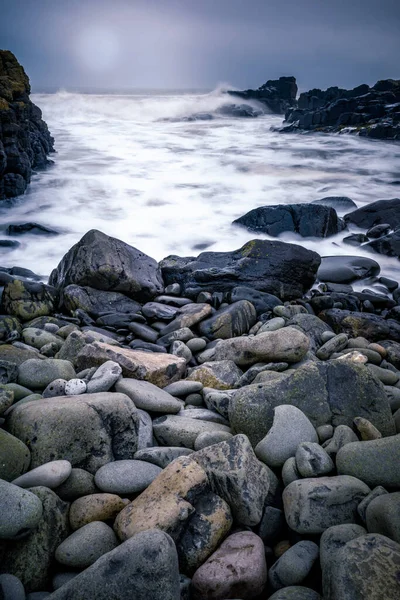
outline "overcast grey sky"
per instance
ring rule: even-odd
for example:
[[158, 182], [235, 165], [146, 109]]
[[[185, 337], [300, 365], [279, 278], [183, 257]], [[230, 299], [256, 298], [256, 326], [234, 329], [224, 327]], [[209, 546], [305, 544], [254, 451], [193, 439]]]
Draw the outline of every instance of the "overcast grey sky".
[[390, 77], [400, 78], [400, 0], [0, 0], [0, 47], [13, 51], [30, 76], [34, 91], [47, 87], [71, 89], [76, 87], [119, 88], [212, 88], [221, 83], [229, 83], [239, 88], [257, 87], [268, 79], [286, 75], [295, 75], [301, 89], [334, 85], [349, 87]]

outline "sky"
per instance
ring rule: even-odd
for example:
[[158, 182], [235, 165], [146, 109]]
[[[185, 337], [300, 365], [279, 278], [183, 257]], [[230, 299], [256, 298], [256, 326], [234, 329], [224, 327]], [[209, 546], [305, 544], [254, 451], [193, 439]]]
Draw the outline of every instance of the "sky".
[[238, 89], [257, 88], [267, 80], [294, 74], [301, 90], [334, 85], [350, 88], [362, 83], [374, 84], [378, 79], [400, 78], [400, 0], [0, 0], [0, 48], [11, 50], [23, 65], [31, 80], [33, 90], [95, 88], [104, 90], [141, 89], [210, 89], [227, 84]]

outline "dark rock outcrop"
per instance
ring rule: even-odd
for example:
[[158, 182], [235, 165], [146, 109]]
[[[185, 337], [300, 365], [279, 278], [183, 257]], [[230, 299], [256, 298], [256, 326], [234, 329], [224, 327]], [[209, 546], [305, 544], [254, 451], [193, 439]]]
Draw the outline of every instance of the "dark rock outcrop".
[[400, 198], [394, 198], [392, 199], [375, 201], [359, 208], [345, 215], [344, 219], [346, 223], [351, 223], [361, 228], [368, 229], [381, 224], [388, 224], [394, 229], [400, 227]]
[[44, 168], [49, 162], [46, 156], [54, 150], [53, 141], [46, 124], [42, 119], [41, 110], [29, 100], [30, 88], [29, 79], [24, 70], [12, 53], [6, 50], [0, 50], [0, 200], [17, 196], [25, 192], [27, 185], [30, 181], [33, 170]]
[[256, 90], [249, 89], [244, 91], [227, 91], [230, 95], [242, 98], [248, 100], [256, 100], [267, 106], [270, 111], [277, 114], [282, 114], [286, 111], [296, 106], [296, 97], [298, 88], [295, 77], [280, 77], [279, 80], [269, 80]]
[[325, 238], [335, 234], [341, 231], [345, 228], [345, 224], [338, 216], [334, 208], [316, 204], [290, 204], [286, 205], [275, 205], [259, 207], [252, 210], [235, 220], [232, 224], [237, 224], [246, 227], [249, 231], [256, 232], [265, 233], [272, 236], [276, 236], [283, 232], [290, 231], [298, 234], [304, 237], [316, 237]]
[[278, 241], [252, 240], [236, 251], [226, 252], [205, 252], [196, 257], [180, 257], [173, 255], [167, 257], [161, 261], [160, 265], [165, 284], [179, 283], [185, 296], [195, 299], [201, 291], [226, 293], [238, 286], [244, 286], [275, 295], [284, 300], [294, 299], [300, 297], [313, 285], [320, 262], [320, 258], [318, 254], [299, 246]]
[[377, 139], [400, 139], [400, 80], [387, 79], [389, 80], [378, 81], [371, 89], [368, 85], [361, 85], [351, 90], [347, 90], [336, 87], [331, 87], [324, 91], [314, 89], [299, 95], [298, 108], [290, 109], [285, 113], [285, 121], [288, 125], [280, 131], [313, 130], [331, 132], [346, 132]]

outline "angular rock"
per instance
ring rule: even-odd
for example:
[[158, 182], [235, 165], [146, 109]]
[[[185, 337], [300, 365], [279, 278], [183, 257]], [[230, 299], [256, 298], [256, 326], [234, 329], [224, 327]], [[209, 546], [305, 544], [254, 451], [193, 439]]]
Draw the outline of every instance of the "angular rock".
[[164, 387], [169, 384], [180, 379], [183, 375], [186, 369], [186, 363], [184, 359], [169, 354], [144, 352], [124, 348], [120, 348], [99, 342], [94, 342], [83, 347], [76, 359], [76, 366], [78, 370], [82, 370], [93, 367], [97, 367], [110, 360], [119, 364], [122, 369], [122, 373], [124, 377], [148, 381], [160, 387]]
[[161, 261], [160, 265], [166, 284], [174, 281], [181, 284], [183, 295], [195, 299], [201, 291], [220, 292], [227, 292], [240, 284], [261, 291], [276, 295], [283, 300], [288, 300], [301, 297], [305, 291], [311, 287], [315, 280], [315, 275], [320, 262], [319, 256], [315, 253], [296, 245], [276, 241], [252, 240], [238, 250], [231, 252], [204, 252], [196, 258], [191, 257], [183, 258], [175, 256], [170, 256]]
[[209, 318], [201, 322], [198, 328], [200, 334], [211, 340], [218, 339], [227, 339], [240, 336], [248, 332], [255, 323], [257, 318], [256, 310], [253, 304], [246, 300], [240, 300], [218, 310]]
[[320, 313], [320, 318], [328, 323], [336, 333], [342, 332], [353, 338], [359, 336], [365, 337], [372, 342], [379, 342], [382, 340], [389, 340], [400, 341], [400, 323], [392, 319], [386, 319], [379, 315], [353, 311], [337, 309], [330, 309]]
[[49, 283], [57, 288], [64, 288], [71, 284], [82, 286], [88, 286], [99, 290], [121, 292], [140, 302], [150, 300], [163, 291], [164, 287], [160, 270], [155, 261], [135, 248], [115, 238], [108, 236], [98, 230], [90, 230], [70, 249], [50, 275]]
[[235, 388], [243, 374], [243, 373], [236, 365], [234, 361], [230, 360], [218, 360], [210, 362], [206, 362], [199, 366], [189, 370], [187, 381], [199, 381], [203, 386], [219, 390], [225, 390]]
[[52, 287], [39, 282], [19, 279], [14, 279], [6, 284], [3, 291], [1, 302], [1, 312], [12, 315], [24, 321], [28, 321], [37, 317], [48, 315], [52, 314], [56, 306], [57, 298], [56, 290]]
[[193, 453], [193, 450], [181, 447], [152, 447], [139, 450], [135, 453], [134, 458], [136, 460], [144, 461], [159, 466], [162, 470], [177, 458], [181, 456], [186, 456]]
[[323, 477], [298, 480], [291, 483], [286, 487], [283, 493], [283, 499], [286, 521], [290, 528], [301, 534], [319, 534], [335, 524], [357, 523], [357, 506], [370, 491], [367, 485], [354, 477], [341, 475], [334, 477]]
[[69, 285], [63, 289], [62, 296], [62, 303], [68, 312], [73, 313], [77, 309], [81, 309], [91, 316], [96, 319], [106, 313], [121, 313], [134, 314], [138, 312], [141, 305], [123, 294], [115, 291], [105, 291], [86, 286], [82, 287], [77, 285]]
[[379, 200], [365, 205], [345, 215], [344, 220], [348, 223], [352, 223], [361, 228], [367, 229], [382, 223], [387, 223], [394, 229], [400, 225], [400, 199], [396, 198], [388, 200]]
[[64, 459], [69, 460], [72, 466], [82, 468], [94, 473], [97, 469], [111, 461], [131, 458], [136, 450], [138, 419], [136, 410], [130, 399], [123, 394], [98, 393], [79, 396], [62, 397], [39, 400], [18, 406], [13, 411], [8, 420], [8, 428], [11, 433], [23, 441], [31, 449], [32, 461], [30, 467], [34, 468], [52, 460]]
[[163, 336], [177, 330], [185, 327], [189, 328], [209, 317], [212, 312], [212, 308], [209, 304], [203, 303], [191, 303], [181, 308], [178, 315], [164, 328], [160, 332], [161, 336]]
[[232, 598], [239, 597], [245, 600], [256, 597], [263, 591], [267, 577], [267, 568], [265, 560], [264, 548], [261, 538], [249, 531], [243, 531], [229, 536], [215, 553], [197, 570], [192, 579], [192, 586], [193, 600], [202, 600], [206, 598], [213, 600], [222, 600], [226, 598]]
[[397, 435], [369, 441], [353, 442], [342, 447], [339, 451], [336, 458], [336, 465], [339, 474], [347, 475], [351, 475], [360, 479], [368, 485], [373, 487], [381, 485], [386, 488], [400, 488], [400, 474], [398, 466], [400, 459], [400, 434]]
[[275, 237], [284, 232], [290, 231], [298, 234], [303, 237], [312, 237], [325, 238], [336, 234], [345, 228], [343, 221], [339, 218], [334, 208], [324, 205], [309, 203], [311, 204], [290, 204], [270, 205], [256, 208], [235, 220], [233, 224], [241, 225], [253, 232], [264, 233], [269, 235]]
[[98, 600], [123, 600], [130, 597], [138, 600], [180, 600], [180, 591], [178, 558], [174, 543], [168, 535], [158, 529], [139, 533], [116, 548], [98, 559], [94, 564], [54, 592], [51, 600], [87, 600], [92, 597]]
[[258, 362], [283, 362], [294, 363], [300, 361], [306, 353], [309, 347], [309, 342], [308, 337], [301, 332], [291, 327], [286, 327], [279, 330], [260, 334], [254, 337], [241, 337], [220, 341], [215, 348], [214, 360], [233, 360], [238, 366], [245, 366], [254, 364]]

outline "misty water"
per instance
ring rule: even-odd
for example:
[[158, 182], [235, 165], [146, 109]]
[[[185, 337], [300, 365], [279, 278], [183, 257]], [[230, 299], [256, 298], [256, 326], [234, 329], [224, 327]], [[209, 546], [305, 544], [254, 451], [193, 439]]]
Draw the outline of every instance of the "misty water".
[[[7, 224], [33, 221], [61, 231], [58, 236], [26, 235], [15, 237], [22, 246], [9, 252], [2, 248], [1, 266], [24, 266], [47, 276], [68, 249], [89, 229], [95, 228], [135, 246], [158, 260], [170, 254], [195, 256], [204, 249], [215, 251], [235, 250], [250, 239], [269, 237], [252, 233], [231, 224], [233, 220], [253, 208], [270, 204], [307, 202], [328, 196], [349, 196], [360, 206], [375, 200], [399, 196], [400, 145], [345, 135], [311, 134], [281, 134], [270, 129], [283, 123], [280, 116], [266, 114], [254, 119], [224, 117], [218, 114], [218, 108], [227, 103], [227, 97], [218, 90], [208, 94], [169, 94], [95, 95], [60, 92], [53, 94], [36, 94], [31, 99], [40, 107], [54, 137], [57, 153], [51, 157], [55, 164], [50, 168], [35, 175], [26, 195], [0, 209], [0, 228], [3, 235]], [[399, 278], [399, 262], [343, 244], [341, 240], [350, 232], [345, 232], [325, 240], [307, 239], [284, 233], [279, 239], [295, 242], [315, 250], [322, 255], [359, 254], [376, 258], [382, 267], [382, 274]], [[192, 114], [207, 113], [215, 118], [207, 120], [187, 120]]]

